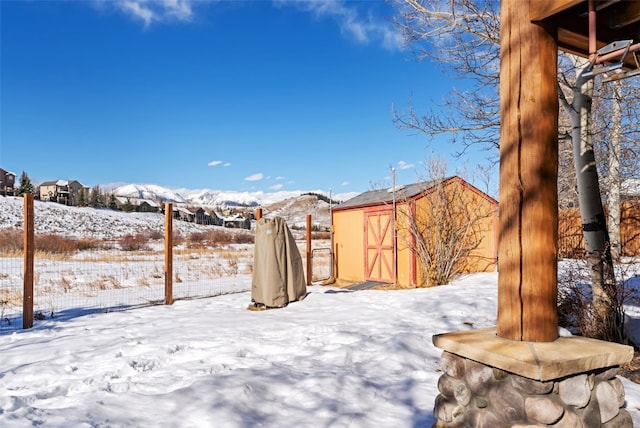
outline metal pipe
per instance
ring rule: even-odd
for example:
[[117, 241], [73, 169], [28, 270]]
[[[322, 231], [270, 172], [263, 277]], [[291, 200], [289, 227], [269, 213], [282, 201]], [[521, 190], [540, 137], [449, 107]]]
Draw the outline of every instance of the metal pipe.
[[596, 13], [594, 4], [594, 0], [588, 0], [588, 7], [589, 13], [588, 11], [589, 31], [589, 53], [590, 57], [596, 54], [597, 49], [596, 36]]
[[[600, 64], [608, 61], [619, 56], [622, 52], [623, 51], [628, 48], [625, 47], [615, 51], [599, 56], [598, 57], [595, 63]], [[640, 51], [640, 43], [636, 43], [638, 44], [631, 45], [628, 49], [628, 53], [632, 53], [638, 51]]]

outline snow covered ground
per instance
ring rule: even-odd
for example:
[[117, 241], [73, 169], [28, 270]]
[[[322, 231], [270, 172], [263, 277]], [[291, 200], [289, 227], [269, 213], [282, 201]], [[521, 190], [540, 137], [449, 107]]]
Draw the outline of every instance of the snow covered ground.
[[[441, 351], [432, 345], [432, 334], [496, 325], [497, 273], [483, 273], [462, 277], [450, 285], [430, 289], [349, 291], [327, 286], [311, 286], [307, 298], [282, 309], [258, 312], [248, 310], [250, 291], [204, 299], [179, 301], [171, 306], [155, 306], [126, 311], [41, 321], [33, 329], [0, 336], [0, 426], [5, 427], [148, 427], [152, 426], [173, 427], [408, 427], [429, 426], [434, 422], [433, 405], [437, 393], [438, 363]], [[636, 424], [640, 424], [640, 386], [624, 379], [627, 406]]]
[[[428, 289], [350, 291], [330, 286], [310, 286], [307, 298], [281, 309], [258, 312], [249, 311], [251, 275], [241, 272], [216, 281], [217, 297], [176, 301], [172, 306], [161, 305], [104, 313], [69, 307], [53, 318], [37, 321], [33, 329], [0, 331], [0, 427], [258, 427], [429, 427], [435, 420], [433, 414], [441, 351], [432, 345], [432, 335], [445, 332], [493, 326], [496, 322], [497, 300], [497, 273], [485, 273], [463, 276], [449, 285]], [[147, 229], [156, 230], [163, 224], [151, 217], [89, 209], [72, 209], [54, 204], [36, 204], [36, 233], [64, 233], [82, 228], [77, 222], [94, 227], [94, 233], [109, 239]], [[0, 198], [0, 227], [20, 226], [21, 205], [10, 198]], [[626, 391], [626, 406], [640, 427], [640, 386], [622, 378]], [[188, 295], [198, 294], [200, 279], [186, 275], [176, 287], [185, 287]], [[117, 307], [120, 289], [100, 291], [102, 297]], [[640, 262], [626, 267], [627, 278], [640, 273]], [[632, 305], [626, 313], [640, 320], [640, 310]], [[640, 288], [640, 276], [630, 281], [629, 286]], [[70, 278], [72, 288], [83, 271], [78, 267], [76, 279]], [[560, 272], [570, 268], [571, 263], [561, 263]], [[38, 231], [38, 217], [47, 219]], [[136, 286], [124, 283], [124, 288]]]

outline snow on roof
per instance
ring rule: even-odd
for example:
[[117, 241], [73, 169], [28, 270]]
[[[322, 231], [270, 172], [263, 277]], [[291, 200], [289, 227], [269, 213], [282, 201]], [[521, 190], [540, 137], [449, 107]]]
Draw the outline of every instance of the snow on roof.
[[152, 200], [140, 198], [125, 197], [121, 196], [116, 196], [115, 198], [118, 202], [122, 204], [126, 204], [127, 202], [134, 206], [139, 206], [145, 203], [152, 207], [159, 207], [158, 203]]

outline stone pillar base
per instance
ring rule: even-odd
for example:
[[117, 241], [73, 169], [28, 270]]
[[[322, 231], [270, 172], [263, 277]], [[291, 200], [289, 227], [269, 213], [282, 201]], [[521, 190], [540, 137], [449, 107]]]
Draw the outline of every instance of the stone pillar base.
[[495, 328], [457, 332], [434, 336], [434, 344], [444, 350], [440, 363], [443, 373], [438, 382], [439, 394], [436, 399], [434, 413], [437, 420], [433, 427], [562, 427], [580, 428], [600, 427], [633, 428], [632, 418], [624, 408], [624, 388], [617, 376], [619, 365], [630, 361], [633, 356], [633, 348], [627, 346], [580, 337], [566, 337], [547, 343], [519, 342], [502, 339], [495, 335]]

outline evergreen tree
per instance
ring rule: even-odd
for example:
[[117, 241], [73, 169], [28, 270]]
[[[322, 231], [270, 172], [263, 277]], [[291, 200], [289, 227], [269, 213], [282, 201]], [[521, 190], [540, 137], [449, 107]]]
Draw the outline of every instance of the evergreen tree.
[[91, 190], [90, 196], [89, 205], [90, 206], [94, 208], [104, 208], [105, 206], [105, 199], [99, 187], [100, 186], [95, 185]]
[[79, 192], [78, 197], [78, 199], [77, 206], [81, 207], [85, 207], [88, 205], [86, 192], [84, 188]]
[[131, 202], [129, 198], [127, 198], [125, 203], [122, 205], [121, 209], [126, 212], [131, 212], [135, 210], [135, 208], [131, 203]]
[[109, 196], [109, 203], [108, 205], [110, 209], [114, 210], [118, 210], [118, 207], [116, 199], [114, 194], [112, 192]]
[[18, 192], [18, 196], [21, 196], [25, 194], [35, 194], [35, 190], [33, 185], [28, 175], [25, 171], [23, 171], [20, 178], [20, 184]]

